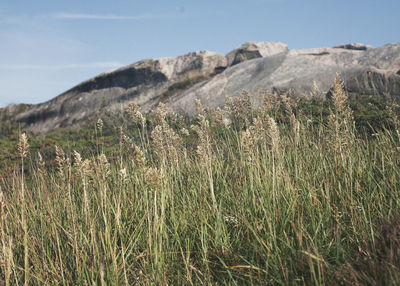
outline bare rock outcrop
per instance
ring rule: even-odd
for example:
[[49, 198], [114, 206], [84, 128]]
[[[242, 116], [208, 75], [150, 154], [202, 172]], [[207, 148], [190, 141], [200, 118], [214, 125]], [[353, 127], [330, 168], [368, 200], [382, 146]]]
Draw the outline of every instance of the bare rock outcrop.
[[210, 107], [222, 106], [226, 96], [234, 96], [244, 89], [256, 94], [259, 89], [282, 91], [292, 88], [299, 93], [306, 93], [312, 90], [315, 81], [320, 91], [327, 93], [337, 72], [345, 81], [346, 86], [349, 91], [377, 95], [389, 94], [394, 97], [400, 97], [400, 77], [397, 73], [400, 68], [400, 44], [390, 44], [383, 47], [363, 50], [328, 48], [322, 48], [302, 50], [293, 50], [247, 61], [227, 68], [224, 72], [207, 81], [198, 84], [176, 97], [169, 98], [168, 104], [172, 109], [189, 114], [195, 114], [194, 98], [199, 98], [205, 106]]
[[128, 101], [136, 101], [145, 112], [152, 109], [160, 102], [164, 102], [175, 111], [191, 115], [195, 114], [195, 99], [199, 98], [205, 107], [213, 107], [224, 106], [225, 96], [236, 96], [243, 88], [256, 95], [259, 89], [281, 92], [293, 88], [299, 93], [307, 93], [312, 89], [315, 82], [322, 94], [327, 93], [336, 74], [339, 73], [344, 80], [348, 91], [377, 95], [382, 95], [400, 98], [400, 44], [390, 44], [376, 48], [359, 44], [342, 45], [332, 48], [321, 48], [297, 50], [289, 50], [287, 46], [281, 43], [249, 42], [234, 50], [225, 56], [219, 53], [204, 51], [191, 53], [178, 57], [151, 59], [142, 61], [114, 70], [103, 73], [78, 85], [49, 101], [38, 105], [19, 105], [0, 110], [0, 114], [6, 115], [9, 119], [24, 123], [30, 129], [44, 132], [61, 127], [79, 128], [88, 119], [106, 111], [121, 112]]
[[278, 42], [248, 42], [233, 50], [226, 55], [227, 61], [227, 65], [230, 66], [238, 64], [245, 61], [257, 58], [267, 57], [270, 56], [288, 51], [288, 45]]
[[224, 55], [214, 52], [202, 51], [187, 54], [183, 56], [167, 58], [160, 58], [141, 61], [124, 67], [103, 73], [76, 86], [55, 98], [42, 104], [35, 105], [22, 112], [13, 115], [13, 119], [27, 124], [30, 129], [41, 131], [47, 131], [62, 127], [79, 127], [86, 118], [104, 110], [114, 111], [121, 110], [127, 102], [133, 100], [142, 105], [151, 102], [155, 103], [169, 88], [175, 84], [189, 80], [206, 79], [215, 73], [215, 68], [219, 66], [226, 66], [226, 59]]

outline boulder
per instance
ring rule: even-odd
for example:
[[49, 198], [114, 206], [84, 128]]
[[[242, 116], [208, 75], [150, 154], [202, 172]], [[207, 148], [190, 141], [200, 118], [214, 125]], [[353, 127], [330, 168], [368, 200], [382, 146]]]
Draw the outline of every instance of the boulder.
[[248, 42], [230, 52], [226, 55], [227, 61], [227, 66], [232, 66], [237, 64], [248, 60], [270, 56], [288, 51], [288, 45], [278, 42]]

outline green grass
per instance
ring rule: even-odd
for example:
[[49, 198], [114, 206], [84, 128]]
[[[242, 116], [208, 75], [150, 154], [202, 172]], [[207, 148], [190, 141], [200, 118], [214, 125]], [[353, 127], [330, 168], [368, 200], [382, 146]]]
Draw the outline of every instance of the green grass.
[[[146, 129], [133, 122], [126, 124], [121, 137], [117, 128], [106, 122], [102, 131], [85, 129], [80, 141], [74, 142], [74, 130], [51, 134], [46, 138], [63, 147], [56, 157], [54, 149], [45, 156], [45, 169], [34, 151], [24, 158], [25, 178], [21, 173], [21, 162], [2, 178], [0, 282], [9, 285], [19, 284], [124, 285], [266, 285], [398, 285], [400, 281], [400, 230], [398, 226], [400, 205], [400, 142], [396, 129], [398, 120], [380, 107], [389, 125], [368, 132], [354, 122], [344, 121], [348, 107], [321, 104], [318, 108], [290, 98], [289, 104], [280, 103], [268, 109], [265, 104], [257, 110], [235, 117], [234, 112], [244, 111], [247, 106], [238, 101], [227, 118], [242, 118], [228, 126], [221, 125], [212, 113], [203, 115], [201, 109], [197, 119], [190, 120], [164, 113], [162, 107], [148, 119]], [[30, 134], [31, 145], [40, 144], [37, 135]], [[332, 113], [336, 115], [335, 120], [327, 116]], [[73, 150], [81, 152], [82, 159]]]

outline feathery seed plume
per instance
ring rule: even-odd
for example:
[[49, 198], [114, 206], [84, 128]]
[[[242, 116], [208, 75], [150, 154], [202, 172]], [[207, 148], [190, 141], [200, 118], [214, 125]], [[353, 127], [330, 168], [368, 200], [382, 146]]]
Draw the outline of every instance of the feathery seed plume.
[[138, 123], [144, 128], [146, 124], [146, 119], [140, 111], [140, 107], [134, 102], [130, 102], [127, 106], [125, 110], [131, 117], [134, 123]]
[[29, 147], [28, 140], [26, 134], [27, 133], [24, 133], [20, 134], [19, 138], [18, 151], [21, 157], [24, 158], [26, 157], [29, 151]]
[[101, 154], [97, 159], [97, 166], [100, 172], [106, 177], [110, 175], [110, 165], [107, 158], [105, 154]]
[[96, 124], [97, 124], [97, 127], [100, 133], [102, 133], [104, 123], [103, 125], [103, 123], [102, 119], [99, 118]]
[[42, 156], [40, 152], [38, 152], [38, 172], [43, 175], [46, 173], [45, 164], [45, 163]]
[[135, 146], [134, 151], [134, 157], [133, 155], [135, 165], [136, 165], [140, 168], [141, 168], [145, 167], [146, 163], [146, 160], [145, 155], [141, 148], [139, 146]]
[[55, 145], [56, 155], [56, 160], [58, 173], [63, 177], [64, 175], [65, 159], [65, 154], [62, 148], [57, 145]]

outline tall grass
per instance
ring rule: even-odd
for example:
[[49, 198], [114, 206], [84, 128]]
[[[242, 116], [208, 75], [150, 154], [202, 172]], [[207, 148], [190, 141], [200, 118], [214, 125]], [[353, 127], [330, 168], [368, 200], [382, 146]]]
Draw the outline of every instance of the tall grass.
[[[277, 97], [270, 94], [262, 95], [257, 108], [252, 107], [248, 94], [236, 100], [229, 100], [225, 111], [217, 109], [206, 112], [197, 101], [199, 116], [190, 124], [161, 105], [150, 118], [143, 117], [136, 105], [131, 104], [128, 108], [138, 127], [139, 139], [135, 143], [121, 131], [119, 157], [111, 159], [101, 146], [103, 121], [97, 123], [98, 147], [94, 157], [82, 158], [79, 149], [68, 155], [60, 146], [56, 151], [56, 170], [48, 169], [40, 154], [28, 154], [28, 141], [21, 135], [20, 151], [24, 166], [0, 182], [1, 232], [0, 280], [7, 285], [21, 284], [122, 285], [178, 285], [219, 284], [350, 285], [400, 285], [400, 211], [400, 145], [398, 133], [386, 130], [365, 138], [356, 130], [341, 82], [336, 78], [333, 90], [334, 107], [328, 123], [304, 117], [297, 108], [295, 97]], [[276, 121], [278, 109], [282, 107], [288, 121]]]

